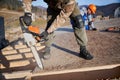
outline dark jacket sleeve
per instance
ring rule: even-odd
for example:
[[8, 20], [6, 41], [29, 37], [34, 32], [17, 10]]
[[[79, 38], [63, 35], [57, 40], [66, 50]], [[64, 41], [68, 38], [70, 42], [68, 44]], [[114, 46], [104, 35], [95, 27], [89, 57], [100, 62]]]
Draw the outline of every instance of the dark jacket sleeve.
[[51, 1], [49, 0], [44, 0], [44, 2], [49, 3]]

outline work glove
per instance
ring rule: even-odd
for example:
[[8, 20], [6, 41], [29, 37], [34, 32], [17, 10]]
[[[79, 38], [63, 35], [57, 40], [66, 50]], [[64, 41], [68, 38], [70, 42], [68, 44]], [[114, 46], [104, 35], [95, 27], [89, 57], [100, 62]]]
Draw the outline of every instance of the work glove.
[[30, 13], [25, 13], [23, 18], [23, 22], [24, 22], [26, 26], [30, 26], [32, 22], [32, 17], [31, 19], [32, 14]]
[[47, 40], [48, 33], [49, 32], [45, 31], [41, 33], [40, 36], [42, 39]]
[[93, 22], [88, 22], [88, 25], [91, 25], [92, 23]]

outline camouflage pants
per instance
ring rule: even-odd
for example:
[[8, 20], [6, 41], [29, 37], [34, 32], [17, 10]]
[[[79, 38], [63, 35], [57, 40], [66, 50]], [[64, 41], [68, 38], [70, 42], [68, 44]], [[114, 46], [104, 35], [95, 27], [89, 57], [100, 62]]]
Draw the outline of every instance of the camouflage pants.
[[[87, 44], [87, 38], [86, 33], [84, 27], [78, 28], [77, 26], [73, 25], [72, 26], [74, 30], [74, 32], [78, 45], [82, 46], [86, 46]], [[47, 13], [48, 13], [47, 16], [47, 24], [46, 31], [48, 29], [58, 14], [59, 14], [60, 10], [56, 10], [52, 9], [49, 7], [48, 6]], [[72, 13], [69, 18], [72, 20], [73, 18], [79, 15], [80, 15], [80, 11], [78, 5], [76, 4], [74, 9]], [[45, 44], [48, 48], [49, 47], [50, 47], [54, 38], [54, 32], [50, 34], [49, 34], [47, 38], [49, 39], [45, 42]]]

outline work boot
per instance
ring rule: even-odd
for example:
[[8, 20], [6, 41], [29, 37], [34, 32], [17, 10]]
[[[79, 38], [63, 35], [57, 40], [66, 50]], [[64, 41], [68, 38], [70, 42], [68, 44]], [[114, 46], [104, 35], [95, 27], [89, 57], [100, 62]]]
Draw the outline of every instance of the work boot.
[[0, 50], [8, 46], [9, 45], [9, 41], [5, 39], [2, 39], [0, 45]]
[[51, 56], [50, 51], [50, 47], [45, 47], [45, 52], [43, 54], [43, 58], [45, 59], [49, 59]]
[[90, 52], [87, 51], [85, 46], [81, 46], [80, 49], [79, 57], [81, 57], [87, 60], [89, 60], [93, 59], [93, 57], [90, 53]]
[[96, 31], [98, 29], [96, 28], [92, 28], [93, 31]]

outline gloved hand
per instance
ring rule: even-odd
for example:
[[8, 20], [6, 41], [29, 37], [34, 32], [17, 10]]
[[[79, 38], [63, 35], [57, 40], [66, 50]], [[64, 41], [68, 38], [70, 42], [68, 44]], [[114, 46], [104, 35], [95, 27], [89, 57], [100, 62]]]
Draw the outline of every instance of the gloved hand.
[[92, 23], [93, 22], [88, 22], [88, 25], [91, 25]]
[[25, 13], [23, 18], [23, 22], [27, 25], [25, 26], [30, 26], [32, 22], [32, 17], [31, 19], [32, 14], [30, 13]]
[[40, 36], [42, 39], [47, 40], [48, 33], [49, 32], [45, 31], [41, 33]]

